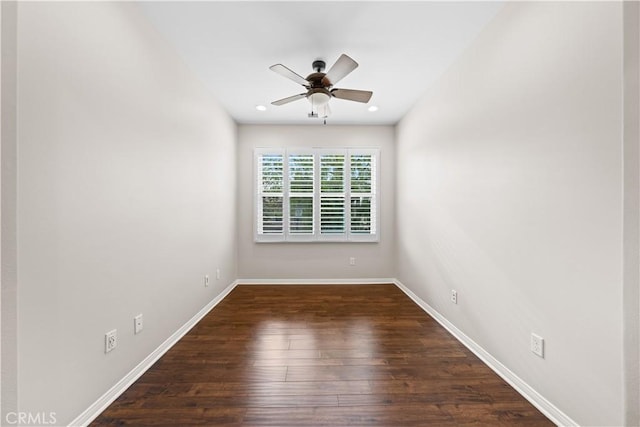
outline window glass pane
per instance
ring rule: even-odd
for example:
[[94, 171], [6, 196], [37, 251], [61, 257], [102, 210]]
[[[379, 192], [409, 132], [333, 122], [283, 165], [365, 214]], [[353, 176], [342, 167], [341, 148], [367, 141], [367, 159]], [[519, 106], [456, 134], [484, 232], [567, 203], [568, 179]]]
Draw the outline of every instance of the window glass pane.
[[341, 234], [345, 232], [345, 205], [343, 197], [322, 197], [320, 205], [320, 220], [321, 234]]
[[344, 180], [345, 176], [344, 172], [345, 166], [345, 156], [341, 154], [337, 154], [335, 155], [323, 155], [320, 157], [321, 169], [320, 173], [321, 177], [321, 193], [344, 193]]
[[372, 160], [372, 155], [352, 155], [350, 159], [351, 175], [351, 193], [371, 193]]
[[281, 234], [283, 231], [283, 197], [262, 196], [261, 200], [262, 208], [261, 210], [262, 214], [261, 228], [259, 231], [260, 234]]
[[369, 234], [371, 231], [371, 197], [351, 197], [351, 232], [355, 234]]
[[304, 155], [290, 155], [288, 160], [289, 168], [289, 177], [290, 193], [313, 193], [313, 183], [314, 175], [313, 171], [314, 163], [312, 154], [306, 154]]
[[289, 222], [289, 232], [292, 234], [313, 234], [313, 197], [291, 197], [289, 205], [290, 209]]
[[283, 155], [270, 155], [262, 155], [260, 160], [261, 184], [263, 193], [282, 193], [283, 189]]

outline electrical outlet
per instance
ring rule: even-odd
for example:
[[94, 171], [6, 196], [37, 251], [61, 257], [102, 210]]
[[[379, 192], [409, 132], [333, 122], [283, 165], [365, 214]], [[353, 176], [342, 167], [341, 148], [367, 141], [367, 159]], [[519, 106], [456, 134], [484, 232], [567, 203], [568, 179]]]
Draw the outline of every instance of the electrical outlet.
[[204, 278], [204, 286], [207, 287], [209, 286], [209, 275], [205, 275]]
[[458, 295], [456, 290], [451, 290], [451, 301], [453, 304], [457, 304], [458, 300]]
[[117, 330], [115, 329], [111, 331], [110, 331], [105, 334], [105, 353], [107, 353], [115, 349], [117, 345]]
[[219, 268], [217, 268], [216, 271], [216, 280], [220, 280], [221, 278], [221, 272]]
[[356, 259], [355, 257], [351, 257], [350, 256], [349, 261], [350, 266], [355, 266], [356, 264]]
[[531, 351], [542, 358], [544, 358], [544, 339], [536, 334], [532, 333], [531, 336]]
[[143, 316], [144, 315], [140, 314], [134, 317], [134, 334], [139, 334], [143, 329]]

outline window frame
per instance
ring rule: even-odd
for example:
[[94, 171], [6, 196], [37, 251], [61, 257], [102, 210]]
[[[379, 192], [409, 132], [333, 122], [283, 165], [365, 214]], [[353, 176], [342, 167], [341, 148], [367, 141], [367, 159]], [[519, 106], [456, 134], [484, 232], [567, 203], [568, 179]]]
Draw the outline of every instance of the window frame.
[[[349, 147], [347, 148], [254, 148], [253, 177], [253, 195], [254, 201], [253, 212], [254, 242], [259, 243], [326, 242], [351, 243], [358, 242], [379, 242], [380, 238], [380, 148], [367, 148]], [[320, 209], [322, 196], [330, 193], [321, 193], [321, 159], [323, 155], [344, 155], [343, 178], [344, 192], [340, 193], [344, 198], [344, 233], [334, 234], [321, 234], [321, 214]], [[313, 155], [312, 228], [311, 234], [292, 233], [290, 229], [290, 216], [291, 182], [289, 173], [290, 161], [290, 155]], [[260, 234], [259, 229], [261, 198], [264, 194], [261, 187], [260, 163], [261, 157], [266, 155], [273, 155], [282, 156], [283, 162], [282, 225], [283, 229], [281, 233]], [[351, 176], [352, 156], [371, 155], [371, 193], [352, 193], [356, 194], [364, 194], [371, 199], [370, 225], [372, 230], [368, 233], [354, 233], [351, 229], [352, 214], [351, 209], [352, 199]]]

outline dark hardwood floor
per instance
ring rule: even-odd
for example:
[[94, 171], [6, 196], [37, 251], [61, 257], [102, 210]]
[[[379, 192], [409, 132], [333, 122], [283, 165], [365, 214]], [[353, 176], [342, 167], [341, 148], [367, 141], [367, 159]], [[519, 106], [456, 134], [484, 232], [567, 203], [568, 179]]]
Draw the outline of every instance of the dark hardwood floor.
[[394, 285], [238, 286], [175, 346], [93, 422], [93, 426], [118, 425], [223, 426], [553, 426], [551, 422], [456, 340]]

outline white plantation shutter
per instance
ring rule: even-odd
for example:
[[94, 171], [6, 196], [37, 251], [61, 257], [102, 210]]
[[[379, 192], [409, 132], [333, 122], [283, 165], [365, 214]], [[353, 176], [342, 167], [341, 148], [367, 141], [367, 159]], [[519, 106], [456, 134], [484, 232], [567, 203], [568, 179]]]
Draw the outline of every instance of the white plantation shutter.
[[257, 198], [256, 202], [257, 208], [257, 235], [265, 239], [275, 240], [284, 235], [284, 153], [256, 153], [257, 173]]
[[372, 152], [350, 153], [350, 233], [355, 236], [377, 235], [377, 208], [376, 185], [376, 164], [377, 156]]
[[319, 155], [320, 161], [320, 235], [334, 237], [342, 235], [346, 235], [346, 228], [345, 195], [346, 185], [345, 180], [346, 176], [345, 153], [325, 152]]
[[257, 149], [255, 154], [256, 164], [256, 241], [378, 241], [378, 172], [379, 151], [374, 149], [315, 149], [297, 150]]
[[299, 235], [306, 236], [314, 234], [314, 153], [307, 153], [305, 154], [289, 154], [288, 158], [289, 184], [288, 200], [289, 212], [288, 231], [290, 235]]

